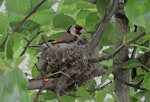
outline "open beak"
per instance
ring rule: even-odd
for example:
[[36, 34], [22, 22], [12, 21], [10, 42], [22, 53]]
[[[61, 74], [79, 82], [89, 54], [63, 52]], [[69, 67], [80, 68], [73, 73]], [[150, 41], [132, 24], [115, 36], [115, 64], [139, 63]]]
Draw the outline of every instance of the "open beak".
[[81, 28], [80, 33], [86, 33], [88, 32], [84, 29], [82, 29]]

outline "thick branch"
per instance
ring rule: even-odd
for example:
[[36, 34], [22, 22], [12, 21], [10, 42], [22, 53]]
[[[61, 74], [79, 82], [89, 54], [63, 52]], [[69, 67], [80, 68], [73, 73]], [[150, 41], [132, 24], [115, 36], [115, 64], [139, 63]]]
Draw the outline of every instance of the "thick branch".
[[[29, 90], [39, 89], [43, 83], [43, 79], [40, 80], [36, 79], [34, 80], [29, 80], [29, 83], [27, 89], [28, 87], [28, 91]], [[54, 85], [53, 82], [53, 80], [55, 79], [52, 78], [48, 79], [47, 83], [44, 85], [44, 89], [52, 89]]]
[[16, 32], [23, 24], [32, 14], [36, 12], [36, 10], [47, 0], [43, 0], [34, 8], [33, 9], [21, 22], [20, 20], [19, 24], [13, 29], [13, 32]]
[[117, 50], [111, 54], [106, 56], [95, 58], [88, 60], [92, 63], [94, 63], [99, 62], [105, 60], [111, 59], [112, 58], [125, 47], [126, 47], [133, 43], [137, 40], [146, 35], [144, 31], [143, 33], [133, 39], [129, 41], [124, 44], [123, 44], [117, 48]]
[[100, 38], [102, 35], [104, 31], [107, 26], [113, 15], [117, 9], [119, 4], [118, 0], [112, 0], [114, 1], [110, 11], [107, 11], [106, 9], [105, 15], [99, 25], [97, 29], [93, 38], [93, 39], [90, 44], [92, 49], [96, 49], [94, 48], [99, 44]]

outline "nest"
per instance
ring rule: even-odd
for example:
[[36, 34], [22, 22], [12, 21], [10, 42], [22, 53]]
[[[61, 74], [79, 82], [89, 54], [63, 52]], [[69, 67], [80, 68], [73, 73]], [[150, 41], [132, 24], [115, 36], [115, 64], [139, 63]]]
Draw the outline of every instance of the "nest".
[[41, 55], [39, 58], [39, 64], [38, 68], [41, 74], [44, 75], [48, 75], [49, 73], [50, 77], [48, 78], [53, 78], [53, 87], [51, 88], [50, 89], [55, 92], [63, 93], [64, 92], [68, 92], [75, 89], [77, 86], [81, 86], [81, 85], [92, 77], [94, 76], [94, 72], [98, 70], [96, 69], [95, 69], [93, 64], [89, 63], [89, 58], [91, 57], [89, 51], [89, 46], [87, 45], [70, 45], [72, 46], [62, 47], [58, 46], [52, 47], [48, 47], [42, 50]]

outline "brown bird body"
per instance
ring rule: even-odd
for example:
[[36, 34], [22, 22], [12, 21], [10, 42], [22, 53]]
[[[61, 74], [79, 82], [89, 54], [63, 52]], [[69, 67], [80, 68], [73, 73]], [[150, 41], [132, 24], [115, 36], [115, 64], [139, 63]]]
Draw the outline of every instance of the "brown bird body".
[[52, 44], [61, 43], [67, 43], [75, 41], [77, 38], [77, 37], [68, 33], [66, 33], [57, 38], [54, 38], [53, 42], [52, 40], [51, 42]]
[[[65, 44], [63, 43], [67, 43], [65, 45], [67, 45], [73, 42], [81, 43], [80, 42], [81, 39], [80, 36], [81, 33], [86, 33], [85, 29], [83, 29], [83, 27], [79, 25], [73, 25], [71, 26], [70, 26], [66, 33], [65, 33], [58, 37], [53, 39], [54, 40], [47, 41], [50, 42], [52, 44], [57, 45], [55, 44], [63, 45]], [[47, 47], [45, 43], [42, 44], [34, 46], [29, 46], [29, 48], [38, 49], [42, 49], [46, 47]], [[62, 42], [63, 44], [61, 44]]]

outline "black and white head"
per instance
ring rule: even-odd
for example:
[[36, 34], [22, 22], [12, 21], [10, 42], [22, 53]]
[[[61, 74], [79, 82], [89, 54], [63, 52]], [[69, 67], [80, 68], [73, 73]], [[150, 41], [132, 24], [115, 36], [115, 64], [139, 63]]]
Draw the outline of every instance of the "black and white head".
[[80, 36], [80, 34], [85, 33], [86, 33], [86, 31], [82, 26], [75, 24], [77, 25], [74, 25], [70, 26], [67, 32], [67, 33], [71, 34], [75, 36]]

